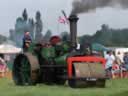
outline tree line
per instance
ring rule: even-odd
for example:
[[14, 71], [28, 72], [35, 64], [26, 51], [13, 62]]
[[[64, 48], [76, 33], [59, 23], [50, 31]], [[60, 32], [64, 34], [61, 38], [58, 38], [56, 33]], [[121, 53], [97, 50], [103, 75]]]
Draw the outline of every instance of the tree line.
[[93, 43], [98, 43], [102, 44], [106, 46], [121, 47], [128, 47], [128, 28], [122, 29], [113, 29], [108, 26], [109, 25], [104, 24], [101, 26], [101, 30], [98, 30], [95, 34], [91, 35], [84, 35], [80, 37], [79, 38], [80, 43], [88, 42]]

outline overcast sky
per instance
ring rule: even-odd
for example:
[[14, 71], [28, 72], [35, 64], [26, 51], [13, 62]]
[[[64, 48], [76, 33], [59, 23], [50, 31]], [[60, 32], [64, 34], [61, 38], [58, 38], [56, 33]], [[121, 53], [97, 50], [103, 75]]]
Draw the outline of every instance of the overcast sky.
[[[21, 16], [22, 12], [24, 8], [28, 8], [27, 9], [29, 16], [34, 18], [35, 17], [35, 13], [38, 9], [41, 12], [44, 25], [43, 33], [45, 33], [47, 29], [51, 29], [54, 34], [58, 34], [62, 31], [66, 31], [70, 29], [69, 28], [68, 25], [59, 24], [58, 21], [58, 17], [63, 14], [61, 14], [61, 10], [64, 9], [67, 14], [68, 15], [69, 15], [72, 7], [71, 4], [72, 0], [0, 0], [0, 34], [7, 36], [9, 35], [9, 29], [14, 28], [15, 21], [18, 16]], [[108, 24], [110, 27], [115, 28], [128, 28], [128, 10], [115, 9], [109, 8], [106, 8], [102, 9], [98, 9], [95, 11], [88, 13], [80, 14], [79, 17], [80, 18], [78, 22], [78, 35], [89, 34], [93, 34], [97, 31], [95, 30], [99, 30], [102, 24]]]

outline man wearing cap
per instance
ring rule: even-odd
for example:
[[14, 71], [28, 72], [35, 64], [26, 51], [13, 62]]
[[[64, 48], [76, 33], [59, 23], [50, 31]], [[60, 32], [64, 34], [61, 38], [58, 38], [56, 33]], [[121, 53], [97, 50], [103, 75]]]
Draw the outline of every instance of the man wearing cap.
[[30, 45], [31, 42], [32, 44], [32, 38], [31, 40], [30, 32], [26, 32], [24, 33], [23, 42], [23, 50], [24, 52], [27, 51], [27, 50]]

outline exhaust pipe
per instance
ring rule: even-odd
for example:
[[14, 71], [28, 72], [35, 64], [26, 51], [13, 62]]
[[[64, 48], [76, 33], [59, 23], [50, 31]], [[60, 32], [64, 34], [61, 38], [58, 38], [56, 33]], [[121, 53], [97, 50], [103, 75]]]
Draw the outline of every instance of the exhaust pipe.
[[79, 18], [78, 19], [77, 15], [70, 15], [69, 19], [70, 25], [70, 35], [71, 47], [74, 49], [76, 49], [77, 45], [77, 22]]

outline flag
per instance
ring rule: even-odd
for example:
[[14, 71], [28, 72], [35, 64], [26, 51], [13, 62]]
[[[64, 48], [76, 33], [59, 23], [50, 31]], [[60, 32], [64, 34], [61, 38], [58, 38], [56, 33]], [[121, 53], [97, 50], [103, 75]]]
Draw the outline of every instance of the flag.
[[68, 18], [64, 10], [61, 10], [62, 14], [63, 14], [67, 24], [69, 24]]
[[66, 23], [66, 19], [63, 17], [59, 16], [59, 20], [58, 18], [59, 23], [63, 23], [64, 25]]

